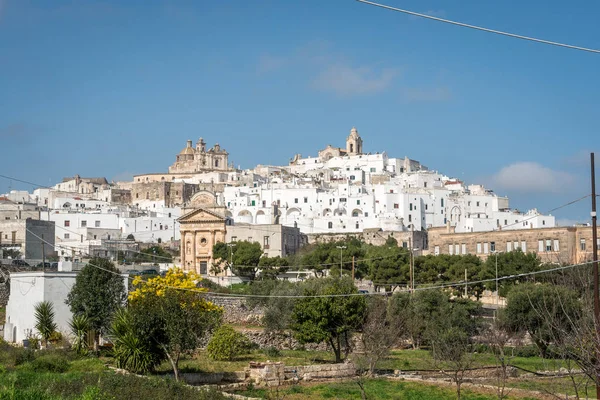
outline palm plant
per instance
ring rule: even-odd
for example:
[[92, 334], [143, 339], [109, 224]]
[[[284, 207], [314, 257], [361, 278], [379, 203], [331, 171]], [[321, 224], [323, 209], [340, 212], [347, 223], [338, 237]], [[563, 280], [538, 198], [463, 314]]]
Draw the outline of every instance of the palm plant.
[[57, 329], [57, 325], [54, 320], [55, 318], [55, 314], [52, 303], [48, 301], [43, 301], [35, 304], [34, 309], [35, 314], [34, 314], [36, 322], [35, 327], [41, 336], [45, 346], [47, 347], [48, 341], [51, 336]]
[[87, 335], [91, 327], [89, 319], [86, 315], [82, 314], [74, 315], [70, 322], [70, 326], [71, 332], [74, 337], [73, 344], [73, 348], [78, 354], [82, 355], [86, 354], [88, 350], [87, 341]]
[[151, 371], [160, 361], [160, 355], [153, 351], [149, 346], [146, 340], [139, 335], [135, 328], [130, 314], [127, 309], [120, 309], [115, 313], [109, 333], [110, 338], [113, 343], [113, 357], [115, 358], [117, 367], [122, 368], [134, 373], [145, 373]]

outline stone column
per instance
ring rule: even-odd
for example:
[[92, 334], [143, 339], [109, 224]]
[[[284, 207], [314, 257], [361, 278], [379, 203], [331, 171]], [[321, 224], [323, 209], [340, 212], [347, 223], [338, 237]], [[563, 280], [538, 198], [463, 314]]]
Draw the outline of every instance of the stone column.
[[196, 260], [197, 262], [196, 255], [196, 231], [194, 231], [192, 237], [193, 237], [192, 244], [192, 268], [195, 273], [196, 271]]

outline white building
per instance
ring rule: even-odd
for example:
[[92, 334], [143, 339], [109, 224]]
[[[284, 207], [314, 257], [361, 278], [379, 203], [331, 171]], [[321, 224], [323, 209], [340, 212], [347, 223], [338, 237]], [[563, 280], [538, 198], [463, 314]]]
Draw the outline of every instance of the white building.
[[459, 232], [473, 232], [503, 229], [528, 229], [532, 227], [552, 227], [555, 223], [554, 217], [541, 215], [535, 209], [524, 213], [509, 209], [508, 198], [499, 196], [480, 185], [465, 186], [462, 182], [429, 170], [418, 162], [406, 157], [402, 159], [390, 158], [385, 152], [374, 154], [362, 154], [362, 140], [354, 127], [347, 139], [346, 149], [329, 146], [320, 152], [318, 157], [303, 157], [296, 155], [287, 167], [258, 166], [254, 172], [268, 173], [267, 180], [257, 180], [250, 186], [226, 186], [219, 202], [228, 208], [228, 216], [233, 218], [236, 223], [253, 224], [263, 224], [275, 221], [287, 226], [296, 226], [304, 233], [354, 233], [369, 229], [377, 228], [388, 231], [424, 230], [449, 224]]

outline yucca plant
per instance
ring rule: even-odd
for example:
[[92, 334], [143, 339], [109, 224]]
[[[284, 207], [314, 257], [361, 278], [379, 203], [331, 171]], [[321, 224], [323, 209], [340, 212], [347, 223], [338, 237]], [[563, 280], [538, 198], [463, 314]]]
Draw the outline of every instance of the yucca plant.
[[148, 344], [136, 331], [133, 324], [131, 316], [126, 309], [120, 309], [115, 313], [109, 334], [110, 338], [113, 343], [113, 354], [118, 368], [122, 368], [134, 373], [146, 373], [152, 370], [160, 361], [159, 356], [153, 352]]
[[49, 339], [56, 330], [57, 329], [57, 325], [54, 320], [55, 318], [55, 314], [52, 303], [48, 301], [43, 301], [35, 304], [34, 307], [34, 314], [36, 322], [35, 327], [39, 333], [45, 346], [47, 347]]
[[74, 315], [69, 325], [70, 325], [71, 332], [74, 338], [72, 346], [76, 353], [82, 355], [86, 355], [88, 350], [87, 339], [87, 335], [90, 329], [91, 329], [91, 325], [88, 317], [82, 313], [78, 315]]

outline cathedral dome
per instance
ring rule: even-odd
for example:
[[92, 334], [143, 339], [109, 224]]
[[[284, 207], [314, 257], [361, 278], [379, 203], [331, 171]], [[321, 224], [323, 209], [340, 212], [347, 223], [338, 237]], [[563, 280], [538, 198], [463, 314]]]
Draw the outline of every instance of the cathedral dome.
[[192, 141], [190, 140], [187, 141], [187, 146], [178, 154], [183, 155], [194, 155], [194, 150], [192, 147]]

